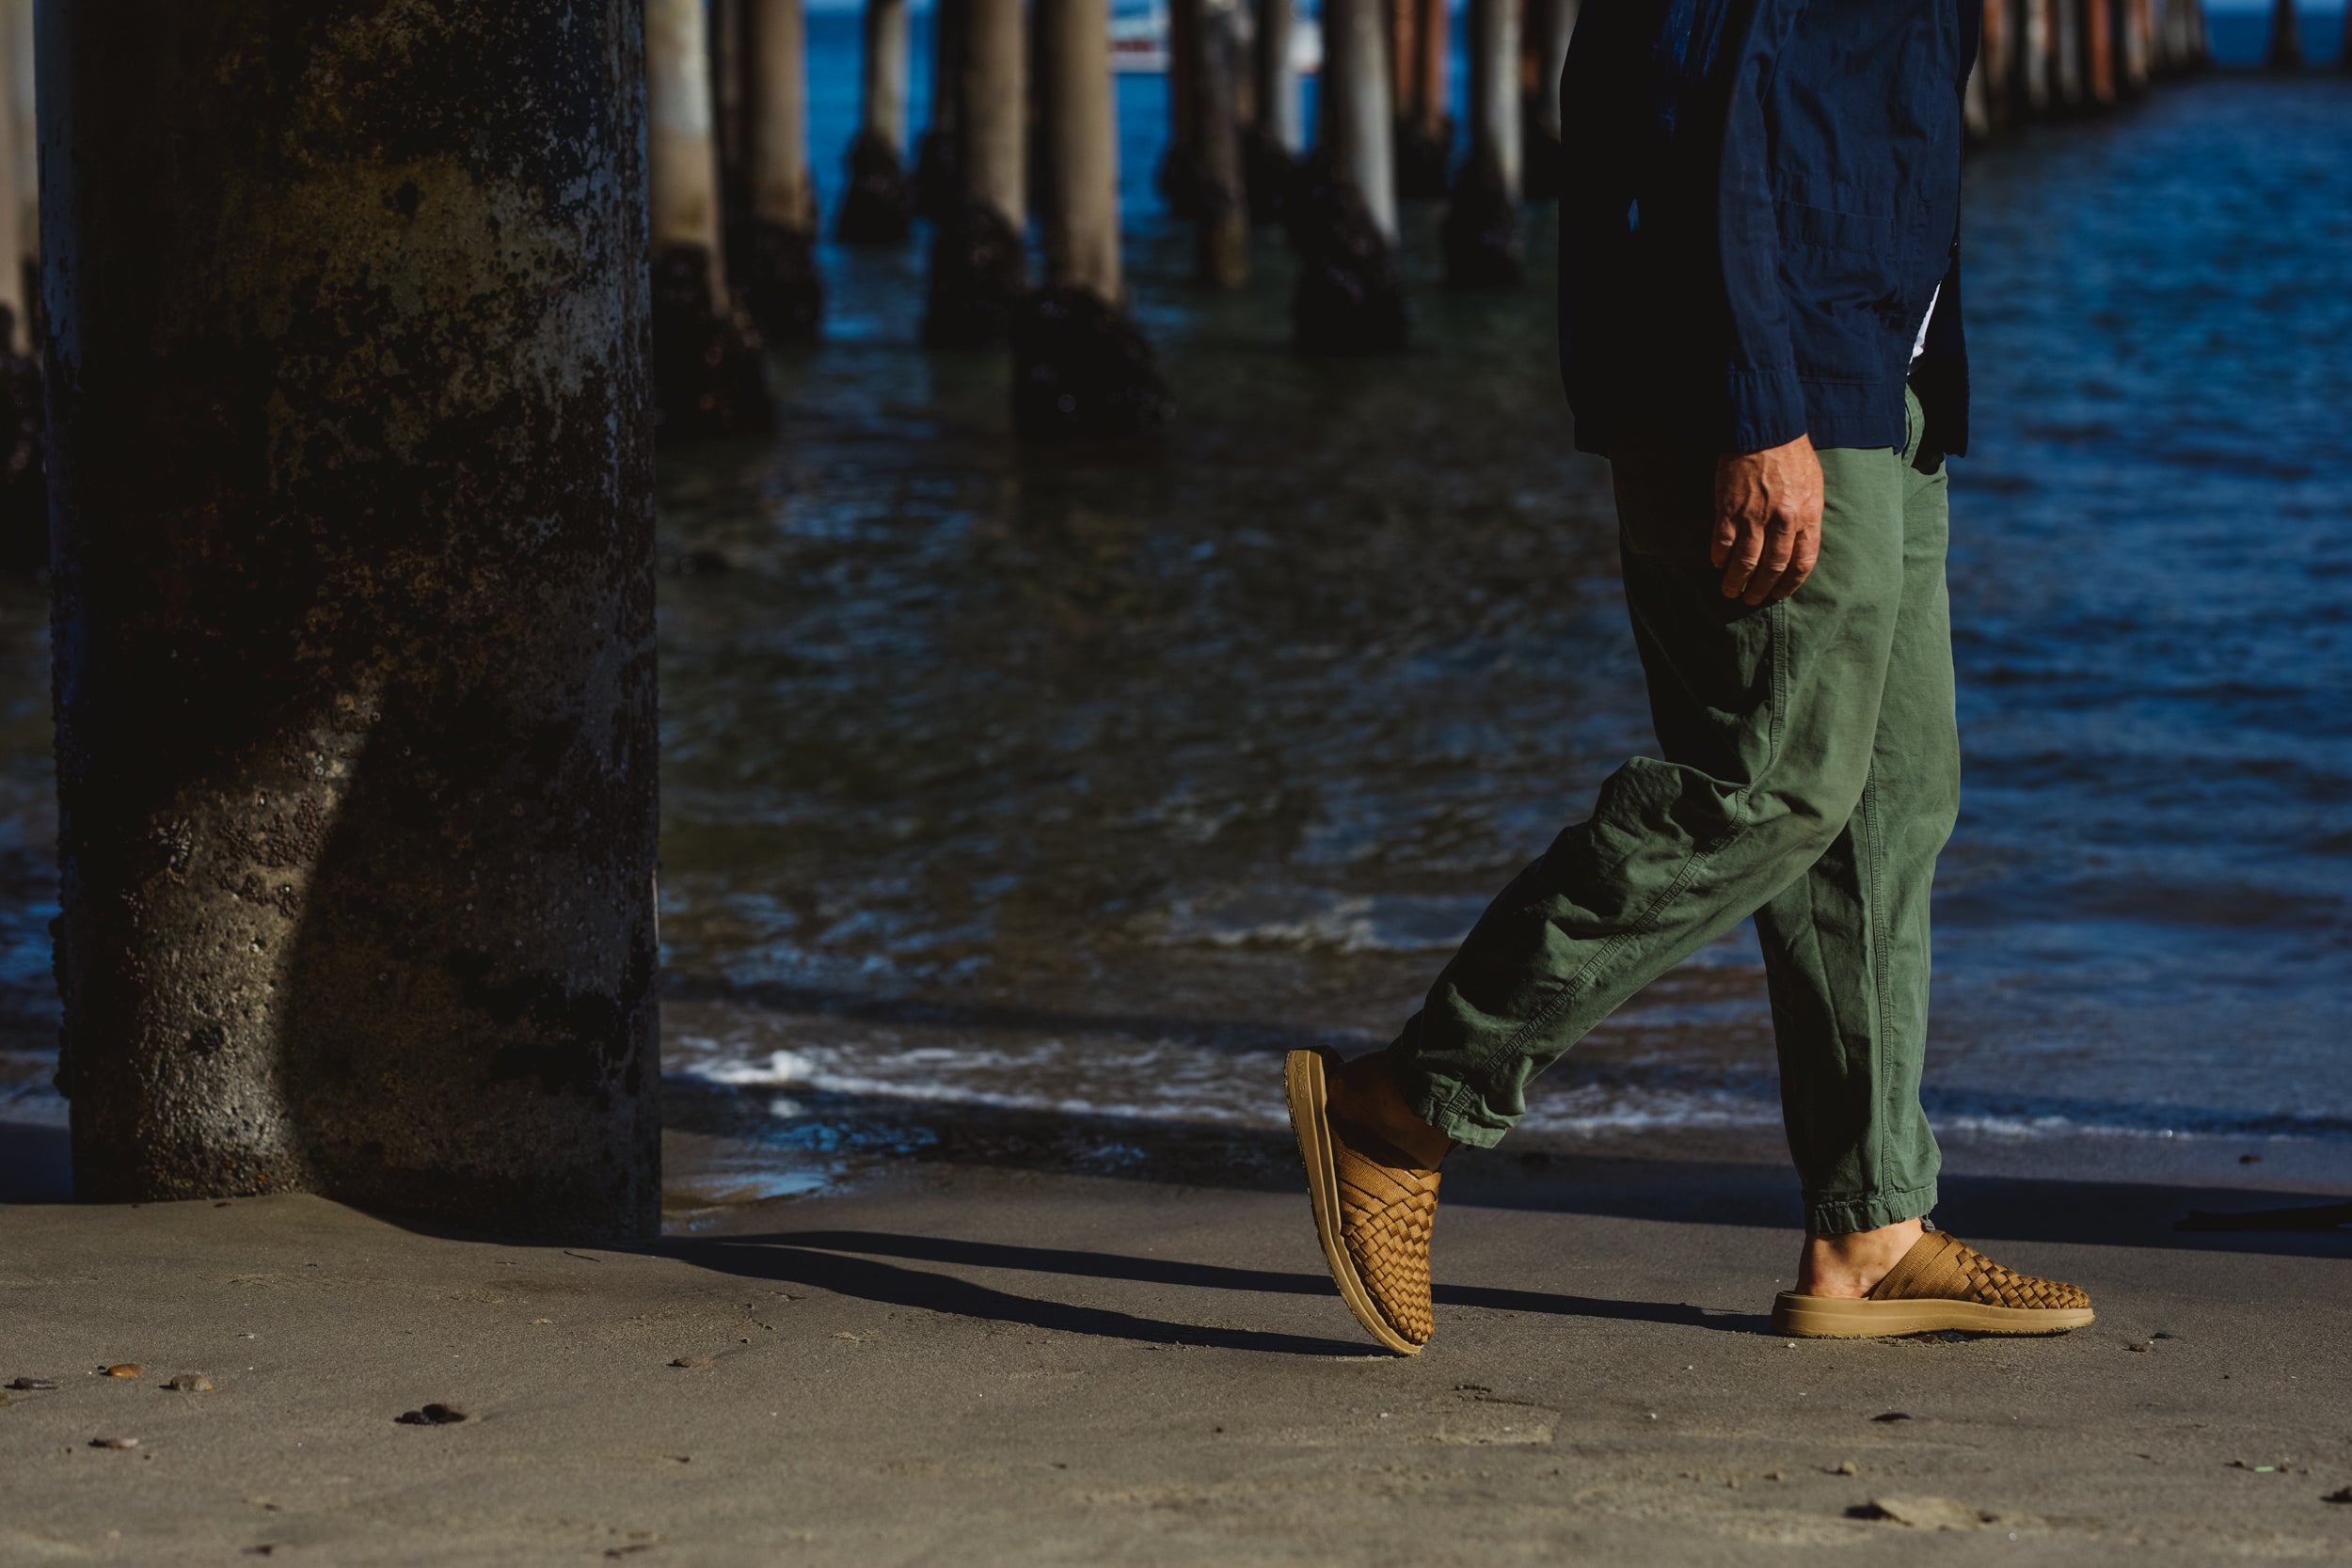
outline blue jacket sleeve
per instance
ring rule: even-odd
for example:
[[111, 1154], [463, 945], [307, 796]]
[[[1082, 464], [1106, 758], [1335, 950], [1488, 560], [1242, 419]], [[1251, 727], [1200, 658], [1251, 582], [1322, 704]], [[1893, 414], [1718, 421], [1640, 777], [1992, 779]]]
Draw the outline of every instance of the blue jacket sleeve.
[[1728, 451], [1749, 453], [1783, 445], [1807, 433], [1805, 398], [1797, 373], [1781, 269], [1781, 241], [1771, 182], [1765, 103], [1779, 53], [1804, 0], [1758, 0], [1751, 7], [1738, 8], [1726, 32], [1720, 64], [1722, 129], [1716, 168], [1716, 234], [1725, 324], [1724, 375], [1728, 419], [1724, 438]]

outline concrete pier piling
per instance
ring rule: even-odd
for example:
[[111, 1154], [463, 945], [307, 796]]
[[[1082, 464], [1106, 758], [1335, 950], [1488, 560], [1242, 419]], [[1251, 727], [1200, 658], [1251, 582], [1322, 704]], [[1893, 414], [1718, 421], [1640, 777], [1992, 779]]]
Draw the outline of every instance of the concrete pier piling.
[[1255, 44], [1250, 55], [1253, 109], [1243, 135], [1244, 181], [1251, 220], [1262, 224], [1281, 220], [1303, 143], [1299, 85], [1293, 50], [1297, 23], [1296, 0], [1257, 0]]
[[1030, 437], [1119, 437], [1151, 434], [1164, 424], [1170, 404], [1149, 341], [1125, 309], [1120, 253], [1114, 97], [1108, 61], [1108, 0], [1038, 0], [1034, 22], [1039, 37], [1041, 121], [1046, 135], [1040, 151], [1046, 283], [1012, 307], [1015, 427]]
[[1448, 282], [1465, 287], [1516, 284], [1522, 271], [1518, 209], [1523, 176], [1521, 135], [1519, 0], [1470, 0], [1468, 29], [1470, 152], [1454, 186], [1443, 230]]
[[818, 220], [816, 190], [809, 158], [805, 23], [802, 0], [741, 0], [747, 8], [742, 43], [747, 66], [745, 150], [749, 188], [746, 301], [765, 341], [780, 343], [813, 341], [820, 332], [823, 293], [815, 258]]
[[936, 347], [976, 347], [998, 341], [1005, 333], [1009, 310], [1025, 287], [1026, 32], [1022, 0], [961, 0], [960, 55], [952, 64], [957, 77], [957, 193], [948, 209], [936, 219], [923, 337]]
[[910, 71], [909, 0], [867, 0], [863, 13], [860, 128], [847, 155], [849, 184], [836, 221], [836, 234], [847, 243], [897, 245], [909, 239], [914, 209], [914, 194], [905, 165]]
[[1403, 284], [1396, 263], [1397, 201], [1393, 165], [1394, 129], [1381, 0], [1324, 0], [1324, 58], [1319, 99], [1319, 146], [1301, 171], [1287, 224], [1300, 261], [1293, 309], [1296, 342], [1308, 350], [1353, 352], [1401, 347], [1408, 328]]
[[552, 1241], [651, 1236], [659, 1207], [655, 927], [656, 733], [643, 12], [626, 0], [415, 0], [393, 10], [287, 7], [273, 0], [120, 0], [41, 7], [44, 287], [52, 309], [57, 558], [53, 587], [61, 906], [55, 944], [76, 1193], [113, 1203], [302, 1190], [437, 1224]]
[[732, 434], [765, 429], [771, 420], [757, 338], [730, 291], [723, 246], [721, 185], [708, 43], [703, 0], [644, 0], [647, 130], [650, 189], [654, 385], [658, 414], [664, 432], [685, 435]]

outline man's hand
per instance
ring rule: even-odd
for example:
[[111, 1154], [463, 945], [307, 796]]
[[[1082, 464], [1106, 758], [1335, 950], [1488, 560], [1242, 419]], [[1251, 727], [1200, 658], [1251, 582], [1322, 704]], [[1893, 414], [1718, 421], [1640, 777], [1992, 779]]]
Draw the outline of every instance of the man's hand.
[[1716, 476], [1716, 517], [1711, 551], [1713, 565], [1724, 569], [1723, 594], [1754, 605], [1792, 595], [1813, 571], [1819, 556], [1823, 502], [1823, 480], [1820, 465], [1807, 436], [1759, 452], [1719, 456]]

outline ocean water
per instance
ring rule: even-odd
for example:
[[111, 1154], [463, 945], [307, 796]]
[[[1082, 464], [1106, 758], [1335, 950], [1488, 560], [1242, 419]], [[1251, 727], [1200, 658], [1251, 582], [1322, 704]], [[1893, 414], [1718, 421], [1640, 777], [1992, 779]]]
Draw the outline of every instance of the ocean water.
[[[1168, 437], [1152, 448], [1034, 451], [1010, 436], [1004, 358], [919, 349], [923, 251], [826, 248], [827, 341], [775, 360], [784, 418], [774, 439], [666, 452], [661, 483], [666, 1114], [691, 1144], [686, 1202], [805, 1189], [892, 1160], [943, 1156], [1119, 1168], [1168, 1148], [1263, 1147], [1281, 1127], [1276, 1059], [1301, 1042], [1364, 1050], [1388, 1038], [1493, 891], [1583, 809], [1600, 777], [1651, 742], [1617, 583], [1606, 465], [1574, 454], [1553, 361], [1549, 211], [1532, 208], [1524, 289], [1454, 295], [1437, 278], [1436, 209], [1407, 211], [1415, 345], [1397, 359], [1316, 363], [1287, 347], [1288, 259], [1277, 233], [1260, 234], [1248, 289], [1211, 295], [1189, 283], [1189, 241], [1151, 195], [1165, 84], [1129, 76], [1120, 96], [1130, 281], [1180, 405]], [[2019, 1141], [2058, 1135], [2352, 1146], [2352, 503], [2338, 473], [2352, 447], [2352, 80], [2316, 71], [2292, 82], [2227, 72], [2171, 86], [2115, 117], [2027, 131], [1973, 156], [1966, 226], [1979, 454], [1955, 464], [1952, 578], [1966, 772], [1963, 817], [1941, 877], [1929, 1105], [1947, 1132]], [[1777, 1122], [1761, 966], [1744, 929], [1661, 980], [1539, 1085], [1524, 1138], [1536, 1148]], [[46, 1090], [48, 849], [45, 653], [37, 588], [0, 595], [0, 1115], [56, 1119]], [[854, 110], [854, 23], [814, 19], [815, 145], [846, 147]], [[2224, 55], [2259, 53], [2259, 24], [2219, 17]]]

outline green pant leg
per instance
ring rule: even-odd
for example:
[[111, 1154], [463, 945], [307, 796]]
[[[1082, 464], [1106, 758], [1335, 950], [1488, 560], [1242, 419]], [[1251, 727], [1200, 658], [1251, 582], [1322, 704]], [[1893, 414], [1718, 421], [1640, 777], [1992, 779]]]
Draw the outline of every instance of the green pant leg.
[[1492, 1146], [1524, 1112], [1527, 1083], [1641, 987], [1762, 906], [1820, 856], [1845, 829], [1863, 795], [1903, 578], [1900, 465], [1890, 451], [1874, 469], [1841, 475], [1831, 515], [1870, 520], [1826, 537], [1820, 565], [1796, 597], [1756, 608], [1724, 599], [1709, 555], [1713, 459], [1705, 454], [1625, 457], [1614, 463], [1627, 596], [1662, 756], [1633, 758], [1603, 784], [1590, 818], [1568, 829], [1491, 904], [1391, 1051], [1401, 1086], [1421, 1115], [1461, 1143]]
[[[1946, 471], [1921, 475], [1906, 460], [1900, 471], [1903, 578], [1867, 784], [1854, 815], [1825, 854], [1756, 915], [1772, 992], [1786, 1126], [1812, 1230], [1843, 1234], [1924, 1215], [1935, 1205], [1939, 1153], [1918, 1098], [1928, 1015], [1930, 900], [1935, 863], [1957, 816], [1960, 766], [1945, 567], [1947, 527]], [[1820, 454], [1833, 492], [1851, 491], [1857, 469], [1880, 479], [1889, 452], [1833, 451]], [[1833, 515], [1823, 528], [1866, 525]], [[1920, 416], [1914, 401], [1911, 429], [1915, 453]]]

